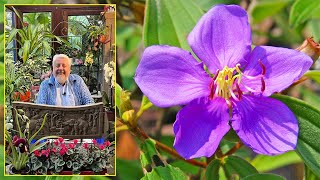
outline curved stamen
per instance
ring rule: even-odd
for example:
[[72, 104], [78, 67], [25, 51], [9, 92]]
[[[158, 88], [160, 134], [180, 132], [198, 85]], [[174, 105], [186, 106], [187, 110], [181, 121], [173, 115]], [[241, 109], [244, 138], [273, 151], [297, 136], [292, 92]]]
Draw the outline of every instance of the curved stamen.
[[261, 92], [264, 92], [265, 90], [265, 85], [266, 87], [265, 83], [264, 78], [261, 78], [261, 84], [262, 84], [261, 88]]
[[212, 77], [213, 81], [215, 81], [218, 76], [218, 75], [220, 71], [219, 69], [218, 69], [215, 74], [213, 78]]
[[256, 90], [255, 90], [245, 85], [243, 85], [244, 88], [251, 92], [253, 92], [258, 93], [262, 91]]
[[241, 100], [234, 94], [232, 89], [230, 87], [229, 90], [230, 94], [233, 98], [234, 99], [237, 101]]
[[243, 93], [242, 92], [239, 86], [239, 84], [236, 84], [236, 86], [238, 93], [238, 99], [241, 100], [242, 98]]
[[262, 69], [262, 71], [261, 75], [265, 75], [266, 73], [266, 68], [263, 63], [262, 63], [260, 59], [258, 60], [260, 61], [258, 61]]
[[210, 84], [210, 96], [209, 97], [211, 101], [214, 97], [214, 94], [216, 93], [214, 93], [216, 89], [216, 85], [213, 80]]
[[261, 74], [260, 75], [254, 76], [246, 75], [242, 75], [245, 77], [250, 80], [256, 80], [261, 78], [265, 76]]

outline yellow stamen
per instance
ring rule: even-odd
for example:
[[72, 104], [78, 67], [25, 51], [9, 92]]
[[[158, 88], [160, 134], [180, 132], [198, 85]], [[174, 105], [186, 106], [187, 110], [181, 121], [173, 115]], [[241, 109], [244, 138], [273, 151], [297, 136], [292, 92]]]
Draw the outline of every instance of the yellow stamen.
[[[236, 67], [232, 68], [225, 66], [222, 71], [220, 71], [216, 79], [215, 78], [215, 83], [217, 86], [215, 94], [225, 99], [229, 99], [231, 97], [231, 93], [230, 90], [233, 90], [233, 86], [235, 79], [238, 79], [238, 83], [240, 83], [242, 74], [240, 68], [239, 69], [240, 64], [237, 64]], [[233, 75], [236, 70], [237, 74]]]

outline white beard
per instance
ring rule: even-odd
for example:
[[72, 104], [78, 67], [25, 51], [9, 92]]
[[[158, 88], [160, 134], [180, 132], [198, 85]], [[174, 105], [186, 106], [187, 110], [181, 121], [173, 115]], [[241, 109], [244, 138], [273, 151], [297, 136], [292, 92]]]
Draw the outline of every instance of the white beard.
[[55, 77], [58, 82], [62, 85], [65, 84], [66, 80], [67, 82], [67, 78], [65, 74], [58, 74], [60, 75], [56, 75], [56, 77]]

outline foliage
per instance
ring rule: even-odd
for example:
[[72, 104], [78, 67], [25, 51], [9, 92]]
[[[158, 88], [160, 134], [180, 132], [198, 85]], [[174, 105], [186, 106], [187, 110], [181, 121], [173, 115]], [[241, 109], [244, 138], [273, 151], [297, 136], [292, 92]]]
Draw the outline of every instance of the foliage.
[[[18, 54], [24, 64], [29, 59], [34, 59], [42, 57], [47, 57], [51, 56], [51, 50], [52, 48], [50, 44], [53, 42], [69, 44], [66, 40], [63, 39], [52, 34], [50, 31], [44, 30], [41, 24], [29, 24], [20, 29], [12, 28], [7, 37], [6, 42], [7, 45], [13, 41], [14, 40], [16, 40], [21, 47], [21, 48], [18, 49]], [[22, 25], [23, 24], [22, 19], [17, 11], [13, 8], [15, 12], [18, 16], [20, 21]], [[57, 40], [52, 40], [52, 39], [56, 39]], [[14, 49], [9, 49], [12, 50]]]
[[50, 172], [54, 174], [58, 174], [63, 170], [71, 170], [75, 174], [79, 174], [83, 170], [92, 170], [97, 173], [101, 172], [107, 168], [112, 167], [110, 161], [114, 156], [114, 144], [107, 141], [103, 144], [98, 144], [94, 139], [92, 144], [85, 143], [81, 144], [76, 140], [72, 142], [66, 142], [61, 137], [56, 140], [46, 144], [46, 146], [43, 146], [41, 150], [35, 151], [31, 154], [31, 174], [46, 174]]
[[[15, 110], [16, 117], [15, 115], [15, 117], [17, 129], [17, 134], [13, 136], [14, 132], [10, 132], [7, 130], [5, 130], [6, 139], [6, 143], [7, 141], [9, 145], [7, 148], [6, 155], [6, 163], [12, 164], [13, 167], [18, 171], [22, 170], [22, 169], [26, 168], [29, 158], [29, 154], [46, 145], [46, 144], [47, 143], [42, 141], [51, 138], [57, 138], [57, 136], [49, 136], [38, 139], [35, 143], [31, 144], [31, 142], [35, 137], [41, 130], [45, 124], [47, 115], [45, 115], [40, 127], [34, 134], [30, 136], [28, 127], [29, 129], [30, 120], [25, 114], [23, 110], [19, 109], [20, 110]], [[23, 131], [20, 125], [21, 122], [25, 122], [25, 128]]]

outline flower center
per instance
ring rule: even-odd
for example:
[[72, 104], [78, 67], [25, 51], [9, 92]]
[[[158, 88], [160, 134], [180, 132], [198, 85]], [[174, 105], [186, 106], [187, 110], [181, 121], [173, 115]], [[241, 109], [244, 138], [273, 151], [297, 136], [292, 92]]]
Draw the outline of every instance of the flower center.
[[241, 100], [242, 95], [243, 93], [241, 89], [240, 90], [240, 85], [242, 77], [244, 77], [250, 80], [258, 80], [258, 78], [261, 82], [261, 89], [259, 90], [255, 90], [249, 87], [244, 84], [242, 84], [242, 88], [248, 90], [249, 92], [256, 93], [260, 93], [264, 91], [265, 89], [265, 85], [264, 76], [266, 72], [266, 68], [265, 67], [259, 59], [259, 63], [260, 65], [262, 70], [261, 74], [260, 74], [256, 76], [252, 76], [243, 74], [240, 69], [240, 64], [237, 64], [234, 68], [230, 68], [226, 65], [221, 71], [219, 70], [218, 69], [210, 84], [210, 93], [209, 97], [211, 100], [215, 97], [220, 97], [224, 98], [227, 102], [228, 104], [232, 103], [228, 99], [232, 98], [237, 101]]
[[240, 84], [241, 80], [242, 73], [239, 67], [240, 65], [241, 64], [237, 64], [235, 68], [230, 68], [226, 66], [220, 71], [218, 70], [213, 78], [211, 83], [210, 86], [211, 91], [210, 94], [210, 99], [212, 99], [216, 96], [222, 97], [223, 98], [227, 100], [231, 97], [235, 99], [240, 99], [242, 94], [242, 93], [239, 87], [239, 82]]

